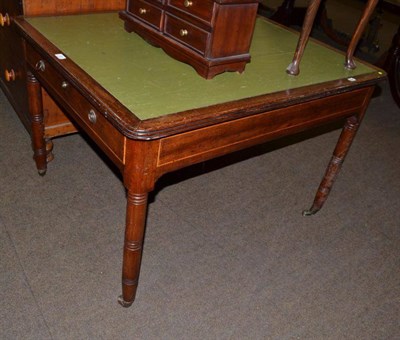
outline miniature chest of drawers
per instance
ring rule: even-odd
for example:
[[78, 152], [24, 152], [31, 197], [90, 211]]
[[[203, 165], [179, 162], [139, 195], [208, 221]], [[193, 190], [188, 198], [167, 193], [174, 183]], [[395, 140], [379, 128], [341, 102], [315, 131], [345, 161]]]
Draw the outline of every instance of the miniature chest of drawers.
[[249, 50], [257, 14], [258, 0], [127, 0], [126, 10], [120, 12], [120, 16], [125, 22], [125, 29], [129, 32], [135, 32], [152, 44], [161, 48], [173, 58], [191, 65], [203, 77], [209, 79], [220, 73], [227, 71], [234, 71], [243, 72], [246, 65], [250, 60]]

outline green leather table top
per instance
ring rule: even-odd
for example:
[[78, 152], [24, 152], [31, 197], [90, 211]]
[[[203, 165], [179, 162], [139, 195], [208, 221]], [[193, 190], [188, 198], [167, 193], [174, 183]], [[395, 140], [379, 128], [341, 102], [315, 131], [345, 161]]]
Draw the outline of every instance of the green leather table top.
[[77, 64], [118, 100], [139, 118], [143, 120], [190, 109], [203, 107], [234, 100], [340, 79], [347, 78], [378, 71], [358, 61], [356, 70], [349, 71], [344, 68], [344, 55], [310, 41], [307, 46], [302, 62], [300, 75], [296, 77], [287, 75], [285, 71], [293, 56], [297, 41], [298, 35], [259, 17], [257, 21], [251, 48], [252, 59], [242, 74], [228, 72], [217, 76], [209, 81], [199, 76], [191, 66], [177, 61], [165, 54], [162, 49], [151, 46], [135, 33], [127, 33], [124, 29], [124, 22], [118, 17], [118, 13], [103, 13], [99, 14], [28, 18], [27, 21], [40, 32], [69, 58]]

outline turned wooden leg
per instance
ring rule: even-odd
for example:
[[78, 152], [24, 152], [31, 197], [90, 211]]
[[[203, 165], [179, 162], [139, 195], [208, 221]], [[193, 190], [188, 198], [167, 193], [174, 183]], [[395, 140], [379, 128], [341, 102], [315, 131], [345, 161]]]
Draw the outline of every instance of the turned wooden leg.
[[128, 191], [127, 196], [126, 224], [123, 259], [122, 286], [122, 294], [117, 301], [124, 307], [129, 307], [134, 301], [138, 284], [143, 246], [144, 233], [147, 207], [147, 200], [148, 194], [144, 193], [136, 194]]
[[42, 96], [40, 83], [37, 80], [32, 73], [29, 72], [27, 76], [27, 85], [29, 105], [29, 111], [31, 123], [32, 133], [31, 137], [32, 139], [32, 145], [34, 153], [33, 157], [35, 161], [38, 172], [41, 176], [45, 175], [47, 168], [47, 156], [46, 143], [44, 137], [44, 124], [43, 119]]
[[303, 55], [305, 47], [309, 38], [309, 37], [321, 0], [312, 0], [308, 7], [300, 35], [295, 52], [294, 56], [292, 61], [287, 68], [286, 72], [291, 75], [298, 75], [300, 71], [299, 69], [299, 65]]
[[148, 193], [153, 190], [157, 178], [161, 175], [156, 172], [160, 143], [158, 140], [154, 141], [138, 141], [129, 139], [126, 144], [125, 165], [123, 172], [124, 184], [127, 189], [126, 225], [124, 243], [122, 277], [122, 295], [118, 298], [118, 302], [125, 307], [129, 307], [134, 301], [138, 285], [141, 264], [148, 200]]
[[354, 52], [362, 35], [375, 8], [379, 0], [368, 0], [368, 2], [354, 32], [348, 48], [347, 50], [345, 62], [345, 67], [349, 69], [353, 69], [357, 67], [353, 59]]
[[325, 174], [321, 182], [315, 197], [312, 207], [308, 210], [303, 211], [303, 216], [309, 216], [315, 214], [321, 209], [327, 198], [340, 170], [344, 160], [350, 148], [360, 124], [360, 118], [355, 115], [347, 119], [344, 126]]
[[340, 170], [346, 156], [357, 133], [358, 129], [367, 109], [370, 98], [374, 90], [374, 87], [370, 87], [366, 96], [365, 96], [363, 105], [359, 112], [347, 118], [329, 164], [318, 189], [313, 203], [310, 209], [303, 211], [303, 216], [307, 216], [315, 214], [321, 209], [327, 198]]

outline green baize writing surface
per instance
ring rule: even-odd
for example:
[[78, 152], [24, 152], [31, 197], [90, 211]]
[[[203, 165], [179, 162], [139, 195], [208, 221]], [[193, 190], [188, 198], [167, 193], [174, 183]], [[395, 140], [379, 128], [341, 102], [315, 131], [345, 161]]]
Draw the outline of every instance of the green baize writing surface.
[[175, 60], [169, 56], [161, 49], [150, 45], [135, 33], [129, 33], [124, 30], [124, 22], [118, 17], [118, 13], [102, 13], [96, 14], [28, 18], [27, 21], [40, 32], [69, 58], [77, 64], [118, 100], [139, 118], [143, 120], [182, 111], [285, 90], [375, 72], [377, 71], [358, 61], [356, 70], [345, 70], [344, 65], [344, 55], [309, 40], [300, 68], [302, 73], [296, 77], [286, 74], [286, 68], [292, 59], [297, 42], [298, 35], [270, 22], [263, 18], [258, 17], [250, 51], [251, 60], [243, 73], [229, 72], [218, 75], [213, 80], [206, 80], [199, 76], [191, 66]]

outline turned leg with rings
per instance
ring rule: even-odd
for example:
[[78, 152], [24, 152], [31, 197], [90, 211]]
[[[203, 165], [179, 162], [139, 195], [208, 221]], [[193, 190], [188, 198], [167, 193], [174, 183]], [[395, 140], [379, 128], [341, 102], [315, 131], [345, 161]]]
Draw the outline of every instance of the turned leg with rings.
[[353, 115], [347, 118], [344, 125], [331, 159], [324, 176], [319, 186], [313, 203], [310, 209], [303, 211], [303, 216], [309, 216], [318, 212], [322, 207], [325, 202], [336, 179], [346, 156], [356, 135], [362, 120], [366, 112], [370, 98], [374, 90], [374, 86], [368, 89], [369, 93], [365, 98], [360, 110]]
[[156, 170], [157, 166], [159, 147], [159, 141], [146, 141], [128, 140], [126, 145], [125, 166], [123, 171], [124, 183], [127, 193], [126, 219], [125, 234], [123, 250], [122, 285], [122, 295], [118, 298], [118, 302], [124, 307], [129, 307], [134, 302], [138, 286], [142, 255], [146, 221], [147, 215], [148, 195], [154, 188], [155, 183], [159, 175]]
[[360, 123], [360, 118], [357, 116], [352, 116], [346, 120], [346, 121], [340, 136], [325, 174], [318, 189], [313, 203], [311, 208], [303, 211], [303, 216], [308, 216], [313, 215], [321, 209], [327, 198], [339, 172], [356, 134]]
[[123, 258], [122, 285], [122, 294], [119, 298], [118, 301], [122, 306], [127, 307], [131, 306], [134, 301], [138, 284], [143, 246], [144, 233], [147, 207], [147, 193], [136, 194], [128, 191], [127, 196], [126, 225], [124, 245]]
[[44, 176], [47, 170], [47, 162], [48, 152], [46, 146], [46, 142], [44, 136], [44, 131], [43, 110], [42, 99], [41, 86], [40, 84], [32, 73], [28, 72], [27, 79], [27, 86], [29, 105], [29, 113], [31, 122], [32, 134], [32, 146], [34, 153], [33, 157], [35, 161], [38, 172], [41, 176]]

